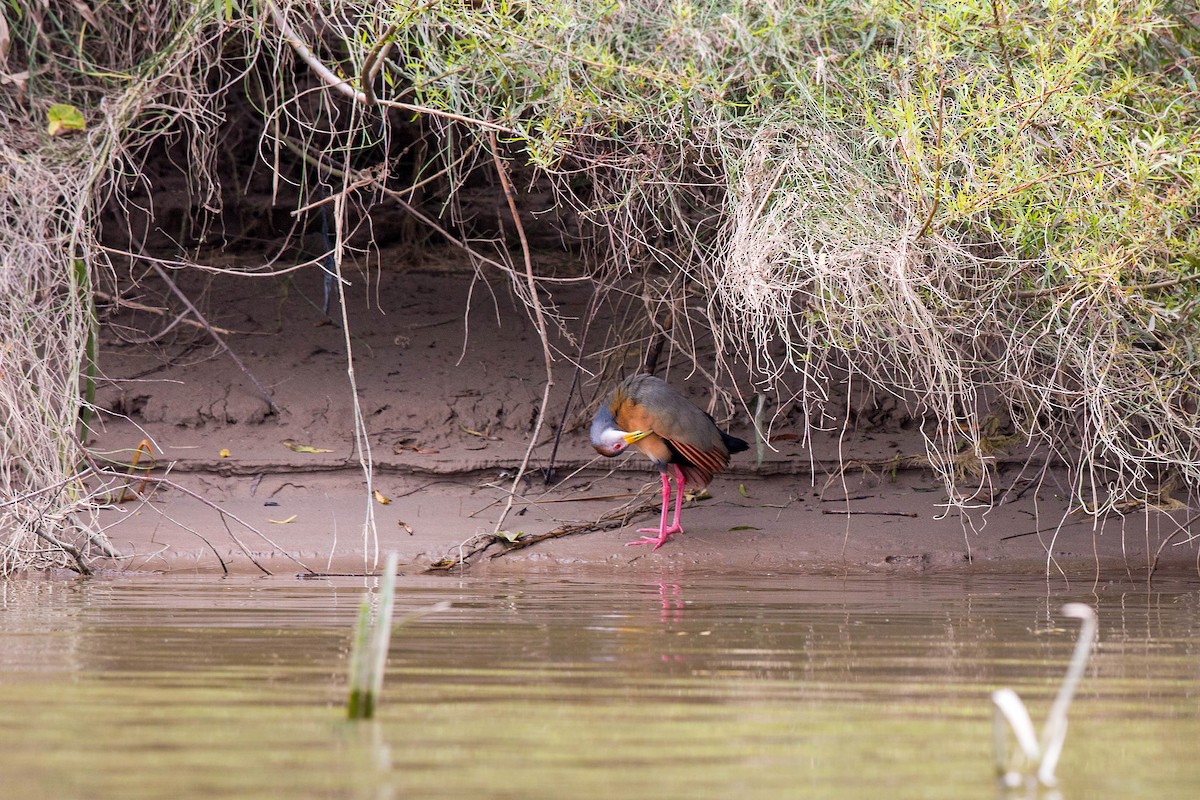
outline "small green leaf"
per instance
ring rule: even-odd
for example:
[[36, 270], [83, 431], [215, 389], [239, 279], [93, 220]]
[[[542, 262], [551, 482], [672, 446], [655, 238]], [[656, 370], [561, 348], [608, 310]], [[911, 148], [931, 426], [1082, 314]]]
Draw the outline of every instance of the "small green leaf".
[[750, 495], [745, 485], [739, 482], [738, 490], [739, 494], [744, 497], [748, 499]]
[[61, 135], [73, 131], [83, 131], [86, 126], [82, 113], [73, 105], [57, 103], [50, 106], [47, 113], [49, 135], [54, 136]]
[[505, 540], [511, 543], [515, 543], [520, 538], [525, 535], [524, 531], [513, 532], [505, 530], [501, 530], [496, 533], [496, 536]]
[[730, 532], [750, 530], [762, 530], [754, 526], [746, 525], [738, 525], [740, 526], [735, 526], [728, 529]]

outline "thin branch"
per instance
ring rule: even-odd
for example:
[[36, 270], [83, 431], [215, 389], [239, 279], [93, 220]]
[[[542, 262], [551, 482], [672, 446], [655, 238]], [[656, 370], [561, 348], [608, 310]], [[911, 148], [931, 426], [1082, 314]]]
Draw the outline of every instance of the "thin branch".
[[[1126, 291], [1135, 292], [1142, 292], [1174, 287], [1200, 280], [1200, 273], [1196, 273], [1146, 284], [1136, 284], [1120, 287]], [[1023, 299], [1032, 299], [1064, 293], [1079, 288], [1079, 283], [1071, 283], [1037, 289], [1018, 290], [1014, 296]]]
[[543, 534], [530, 535], [524, 536], [512, 543], [505, 543], [505, 549], [491, 557], [500, 558], [510, 552], [528, 547], [547, 540], [580, 533], [608, 530], [624, 527], [634, 517], [650, 513], [657, 513], [661, 506], [655, 502], [640, 506], [631, 510], [621, 509], [605, 514], [598, 521], [583, 523], [568, 523]]
[[539, 298], [536, 280], [534, 276], [530, 247], [519, 215], [511, 182], [507, 174], [507, 169], [499, 154], [498, 142], [495, 133], [489, 131], [489, 142], [497, 174], [503, 189], [508, 207], [519, 237], [524, 261], [528, 298], [542, 346], [546, 379], [542, 400], [529, 442], [520, 466], [515, 474], [506, 504], [494, 528], [494, 533], [499, 531], [512, 507], [516, 492], [526, 470], [546, 417], [551, 389], [554, 385], [553, 364], [544, 312]]
[[[216, 503], [168, 478], [151, 476], [144, 476], [144, 480], [150, 483], [167, 486], [188, 496], [215, 511], [220, 515], [222, 519], [228, 518], [250, 531], [276, 550], [280, 554], [300, 567], [307, 573], [314, 572], [309, 566], [288, 552], [256, 527], [247, 522], [228, 510], [221, 507]], [[269, 575], [273, 574], [255, 559], [244, 545], [229, 531], [230, 535], [243, 551], [260, 570]]]
[[379, 542], [374, 510], [374, 466], [365, 416], [362, 410], [354, 362], [350, 323], [345, 294], [346, 281], [343, 276], [343, 256], [345, 244], [344, 222], [346, 213], [344, 193], [340, 193], [334, 205], [335, 215], [335, 229], [334, 268], [336, 275], [344, 345], [346, 354], [346, 368], [353, 409], [355, 443], [360, 466], [364, 474], [366, 507], [363, 531], [364, 567], [366, 566], [367, 552], [371, 551], [371, 569], [378, 568]]
[[999, 0], [991, 0], [991, 6], [996, 33], [1006, 78], [1015, 100], [1016, 96], [1016, 88], [1011, 66], [1011, 62], [1002, 28], [998, 5]]
[[[266, 0], [265, 5], [281, 33], [297, 54], [317, 75], [327, 85], [356, 102], [365, 105], [371, 105], [369, 96], [365, 92], [356, 90], [350, 84], [348, 80], [341, 78], [326, 66], [313, 52], [287, 21], [273, 1]], [[520, 132], [515, 129], [494, 123], [424, 106], [396, 101], [377, 99], [376, 103], [380, 106], [447, 119], [486, 129], [493, 132], [500, 132], [515, 136], [521, 136]]]
[[385, 30], [368, 54], [363, 64], [360, 74], [360, 83], [367, 105], [373, 105], [377, 102], [373, 89], [373, 83], [378, 71], [381, 56], [391, 41], [393, 36], [399, 27], [399, 23], [392, 23]]
[[151, 266], [172, 292], [179, 298], [202, 325], [222, 350], [226, 353], [242, 372], [254, 385], [267, 404], [272, 414], [279, 415], [281, 411], [267, 390], [248, 369], [237, 355], [227, 344], [222, 336], [210, 325], [205, 317], [186, 295], [178, 287], [166, 272], [158, 263], [151, 261]]
[[940, 205], [940, 193], [943, 180], [941, 176], [943, 155], [942, 136], [944, 117], [944, 100], [946, 85], [946, 79], [939, 74], [937, 120], [935, 138], [934, 195], [927, 215], [922, 226], [916, 235], [916, 239], [922, 238], [931, 226], [935, 215]]
[[823, 509], [821, 514], [830, 515], [866, 515], [893, 516], [913, 518], [918, 518], [919, 514], [915, 512], [883, 511], [862, 510], [850, 509]]
[[[170, 312], [166, 309], [147, 305], [98, 290], [93, 291], [97, 298], [121, 307], [154, 314], [166, 317]], [[203, 330], [210, 330], [225, 335], [241, 335], [245, 333], [215, 326], [206, 326], [200, 322], [182, 317], [177, 317], [167, 328], [174, 327], [177, 323]]]
[[83, 575], [91, 575], [92, 571], [86, 564], [80, 551], [73, 545], [68, 542], [63, 541], [52, 535], [44, 531], [39, 525], [34, 528], [35, 534], [52, 546], [65, 553], [71, 556], [75, 562], [78, 572]]

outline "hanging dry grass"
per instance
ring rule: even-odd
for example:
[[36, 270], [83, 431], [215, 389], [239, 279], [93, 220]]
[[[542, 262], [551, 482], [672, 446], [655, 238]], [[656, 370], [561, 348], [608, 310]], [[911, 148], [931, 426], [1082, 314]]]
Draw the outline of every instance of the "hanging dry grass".
[[[91, 557], [115, 554], [93, 518], [97, 507], [116, 500], [133, 453], [99, 455], [85, 450], [89, 404], [97, 375], [94, 288], [115, 276], [111, 254], [98, 240], [97, 214], [106, 201], [122, 207], [129, 187], [139, 182], [147, 150], [163, 136], [187, 136], [192, 163], [193, 191], [203, 203], [215, 196], [210, 166], [220, 117], [219, 94], [205, 89], [205, 78], [219, 60], [219, 41], [229, 27], [212, 3], [110, 3], [94, 10], [75, 3], [17, 3], [5, 9], [7, 24], [0, 28], [0, 69], [4, 70], [0, 104], [0, 200], [4, 260], [0, 267], [0, 410], [5, 418], [0, 433], [0, 573], [29, 568], [63, 567], [87, 573]], [[77, 116], [77, 127], [51, 134], [46, 122], [65, 110]]]
[[[335, 212], [334, 263], [377, 202], [394, 202], [484, 268], [505, 272], [543, 331], [562, 324], [527, 246], [460, 236], [459, 190], [478, 172], [515, 189], [542, 180], [576, 217], [597, 287], [629, 291], [646, 312], [625, 341], [604, 343], [614, 359], [667, 338], [716, 384], [729, 364], [696, 344], [710, 327], [752, 368], [758, 388], [800, 396], [810, 420], [826, 418], [830, 381], [843, 370], [903, 399], [923, 425], [930, 459], [959, 500], [987, 481], [989, 418], [1001, 417], [1070, 469], [1074, 504], [1097, 514], [1173, 475], [1193, 486], [1200, 477], [1196, 287], [1200, 273], [1200, 144], [1196, 78], [1200, 14], [1193, 3], [1105, 0], [1087, 4], [812, 2], [548, 0], [374, 4], [358, 1], [231, 3], [115, 2], [91, 10], [74, 3], [16, 1], [0, 46], [5, 238], [2, 486], [5, 568], [40, 563], [85, 564], [71, 552], [96, 539], [86, 515], [117, 475], [81, 449], [76, 430], [88, 386], [92, 288], [141, 252], [113, 253], [96, 242], [97, 209], [126, 207], [155, 145], [175, 143], [204, 226], [220, 220], [222, 189], [214, 166], [229, 97], [241, 98], [240, 118], [261, 124], [260, 153], [276, 182], [295, 182], [304, 214], [324, 203]], [[60, 141], [41, 133], [52, 101], [80, 108], [88, 132]], [[423, 209], [419, 194], [433, 186], [445, 200]], [[402, 126], [415, 145], [399, 154], [395, 139]], [[504, 228], [523, 234], [518, 208]], [[175, 269], [213, 267], [178, 257]], [[262, 274], [307, 266], [261, 267]]]
[[76, 267], [78, 261], [70, 199], [81, 189], [82, 175], [65, 184], [58, 173], [45, 163], [0, 144], [4, 175], [0, 182], [0, 218], [4, 225], [4, 263], [0, 268], [0, 341], [4, 350], [0, 363], [0, 409], [4, 416], [0, 429], [0, 489], [5, 500], [0, 506], [0, 572], [40, 562], [81, 565], [87, 539], [79, 539], [76, 514], [86, 509], [87, 490], [79, 470], [79, 449], [74, 445], [79, 416], [85, 359], [92, 328], [86, 271]]

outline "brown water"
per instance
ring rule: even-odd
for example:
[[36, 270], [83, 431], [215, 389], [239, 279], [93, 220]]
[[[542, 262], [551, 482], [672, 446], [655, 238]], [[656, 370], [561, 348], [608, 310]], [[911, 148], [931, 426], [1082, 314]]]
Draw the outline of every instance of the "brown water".
[[795, 798], [994, 798], [988, 692], [1002, 685], [1019, 691], [1040, 725], [1073, 646], [1078, 623], [1056, 613], [1065, 600], [1088, 602], [1100, 612], [1100, 643], [1071, 712], [1071, 728], [1059, 770], [1063, 798], [1195, 798], [1200, 792], [1200, 582], [1161, 583], [1152, 591], [1127, 583], [1071, 588], [1038, 580], [767, 577], [713, 577], [679, 572], [654, 581], [556, 579], [399, 579], [399, 612], [449, 599], [454, 608], [410, 625], [396, 636], [377, 723], [343, 721], [347, 642], [364, 581], [130, 577], [69, 582], [0, 582], [0, 798]]

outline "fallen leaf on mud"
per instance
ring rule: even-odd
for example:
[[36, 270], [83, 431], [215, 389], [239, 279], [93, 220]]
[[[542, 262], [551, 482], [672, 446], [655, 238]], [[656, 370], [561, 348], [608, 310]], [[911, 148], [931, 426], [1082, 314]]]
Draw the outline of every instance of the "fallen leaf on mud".
[[410, 536], [414, 534], [413, 527], [409, 523], [402, 521], [398, 521], [398, 525], [406, 531]]
[[525, 535], [524, 531], [513, 532], [505, 530], [501, 530], [496, 533], [496, 536], [505, 540], [511, 543], [515, 543], [520, 538]]
[[225, 458], [230, 458], [231, 454], [228, 448], [222, 448], [219, 452], [219, 457], [224, 459]]
[[391, 503], [391, 500], [385, 496], [378, 490], [373, 490], [373, 495], [375, 500], [381, 504], [386, 505]]
[[306, 445], [300, 444], [290, 440], [285, 440], [282, 444], [295, 452], [300, 453], [314, 454], [321, 453], [331, 453], [333, 450], [317, 448]]
[[685, 499], [692, 501], [700, 501], [712, 499], [712, 496], [706, 488], [690, 490], [685, 492]]
[[739, 494], [748, 499], [750, 495], [744, 483], [739, 483], [738, 490]]
[[298, 515], [294, 515], [282, 520], [268, 519], [268, 521], [274, 524], [288, 524], [295, 520]]
[[739, 526], [734, 526], [728, 529], [730, 532], [750, 530], [759, 530], [761, 529], [754, 526], [746, 525], [737, 525]]
[[462, 431], [470, 435], [481, 438], [488, 441], [499, 441], [498, 437], [495, 437], [479, 431], [462, 426], [460, 426]]

